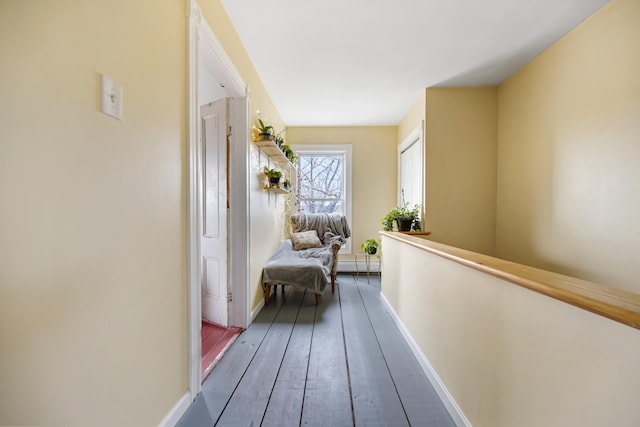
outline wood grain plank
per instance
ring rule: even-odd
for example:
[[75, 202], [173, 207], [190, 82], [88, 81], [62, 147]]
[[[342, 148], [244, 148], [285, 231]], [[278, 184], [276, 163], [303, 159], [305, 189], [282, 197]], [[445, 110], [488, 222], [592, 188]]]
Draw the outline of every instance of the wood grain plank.
[[[299, 426], [301, 417], [304, 393], [309, 360], [316, 307], [309, 304], [303, 303], [298, 314], [280, 369], [261, 427], [278, 427]], [[312, 296], [307, 293], [307, 302]]]
[[203, 384], [202, 389], [202, 394], [209, 412], [214, 421], [219, 418], [241, 379], [255, 355], [283, 304], [285, 297], [280, 293], [277, 298], [274, 297], [271, 304], [263, 308], [249, 328], [241, 334]]
[[367, 315], [363, 302], [354, 279], [341, 286], [342, 311], [344, 327], [346, 348], [351, 382], [355, 419], [356, 425], [401, 426], [409, 425], [404, 409], [380, 347], [375, 333]]
[[255, 356], [249, 365], [216, 425], [221, 426], [260, 425], [264, 416], [270, 396], [272, 391], [297, 317], [304, 293], [295, 291], [289, 290], [287, 297], [265, 336], [264, 340], [256, 352]]
[[326, 291], [317, 307], [314, 327], [301, 422], [301, 426], [353, 426], [353, 419], [344, 345], [339, 300], [341, 281], [337, 283], [335, 295]]
[[453, 425], [437, 396], [432, 400], [432, 387], [379, 298], [380, 281], [378, 277], [371, 278], [371, 285], [350, 275], [339, 275], [336, 294], [326, 293], [316, 308], [312, 294], [292, 293], [295, 288], [285, 288], [285, 294], [278, 293], [231, 348], [203, 385], [203, 390], [179, 423], [178, 427], [251, 425], [274, 426], [351, 426], [355, 424], [369, 426], [435, 425], [449, 427]]
[[200, 393], [191, 404], [188, 409], [175, 426], [176, 427], [209, 427], [213, 426], [219, 414], [213, 414], [208, 407], [207, 399], [202, 392]]
[[376, 278], [368, 285], [364, 279], [356, 278], [358, 289], [382, 351], [408, 419], [412, 426], [426, 425], [444, 427], [455, 427], [455, 424], [402, 335], [382, 301], [380, 297], [380, 279]]

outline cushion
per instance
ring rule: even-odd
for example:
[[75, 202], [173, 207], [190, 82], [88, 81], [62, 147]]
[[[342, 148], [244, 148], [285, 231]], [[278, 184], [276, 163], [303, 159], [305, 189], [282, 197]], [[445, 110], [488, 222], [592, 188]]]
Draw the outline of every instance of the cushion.
[[292, 234], [291, 239], [294, 250], [299, 250], [311, 248], [318, 248], [323, 246], [319, 238], [316, 230], [308, 230], [310, 231], [298, 232]]

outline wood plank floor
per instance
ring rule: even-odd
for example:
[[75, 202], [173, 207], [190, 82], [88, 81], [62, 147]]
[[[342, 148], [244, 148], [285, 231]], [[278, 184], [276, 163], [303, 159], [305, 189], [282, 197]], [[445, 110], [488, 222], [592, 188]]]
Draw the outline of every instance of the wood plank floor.
[[280, 290], [261, 311], [251, 326], [241, 334], [203, 384], [203, 389], [177, 425], [181, 427], [296, 426], [456, 426], [453, 422], [391, 318], [379, 296], [380, 278], [373, 276], [368, 284], [365, 276], [338, 275], [336, 293], [326, 292], [317, 307], [314, 302], [314, 296], [299, 289], [285, 288], [284, 295]]

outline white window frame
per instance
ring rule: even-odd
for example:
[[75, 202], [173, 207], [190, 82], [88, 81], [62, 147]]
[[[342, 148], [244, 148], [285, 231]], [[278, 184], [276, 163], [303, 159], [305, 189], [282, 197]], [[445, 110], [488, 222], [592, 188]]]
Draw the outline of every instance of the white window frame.
[[[345, 212], [344, 214], [351, 229], [352, 225], [352, 144], [298, 144], [291, 147], [298, 155], [303, 154], [340, 154], [344, 155], [345, 202], [344, 206]], [[344, 246], [339, 251], [340, 254], [352, 254], [351, 237]]]

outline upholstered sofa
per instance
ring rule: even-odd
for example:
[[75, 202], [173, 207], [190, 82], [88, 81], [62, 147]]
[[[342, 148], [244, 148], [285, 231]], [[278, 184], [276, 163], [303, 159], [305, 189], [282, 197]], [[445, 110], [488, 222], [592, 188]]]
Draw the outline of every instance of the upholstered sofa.
[[292, 215], [292, 231], [291, 238], [284, 241], [263, 267], [262, 278], [262, 284], [264, 292], [265, 304], [268, 304], [272, 289], [276, 289], [277, 285], [286, 285], [304, 288], [315, 294], [316, 305], [330, 280], [334, 293], [338, 261], [338, 252], [351, 234], [345, 216], [338, 214], [302, 214]]

